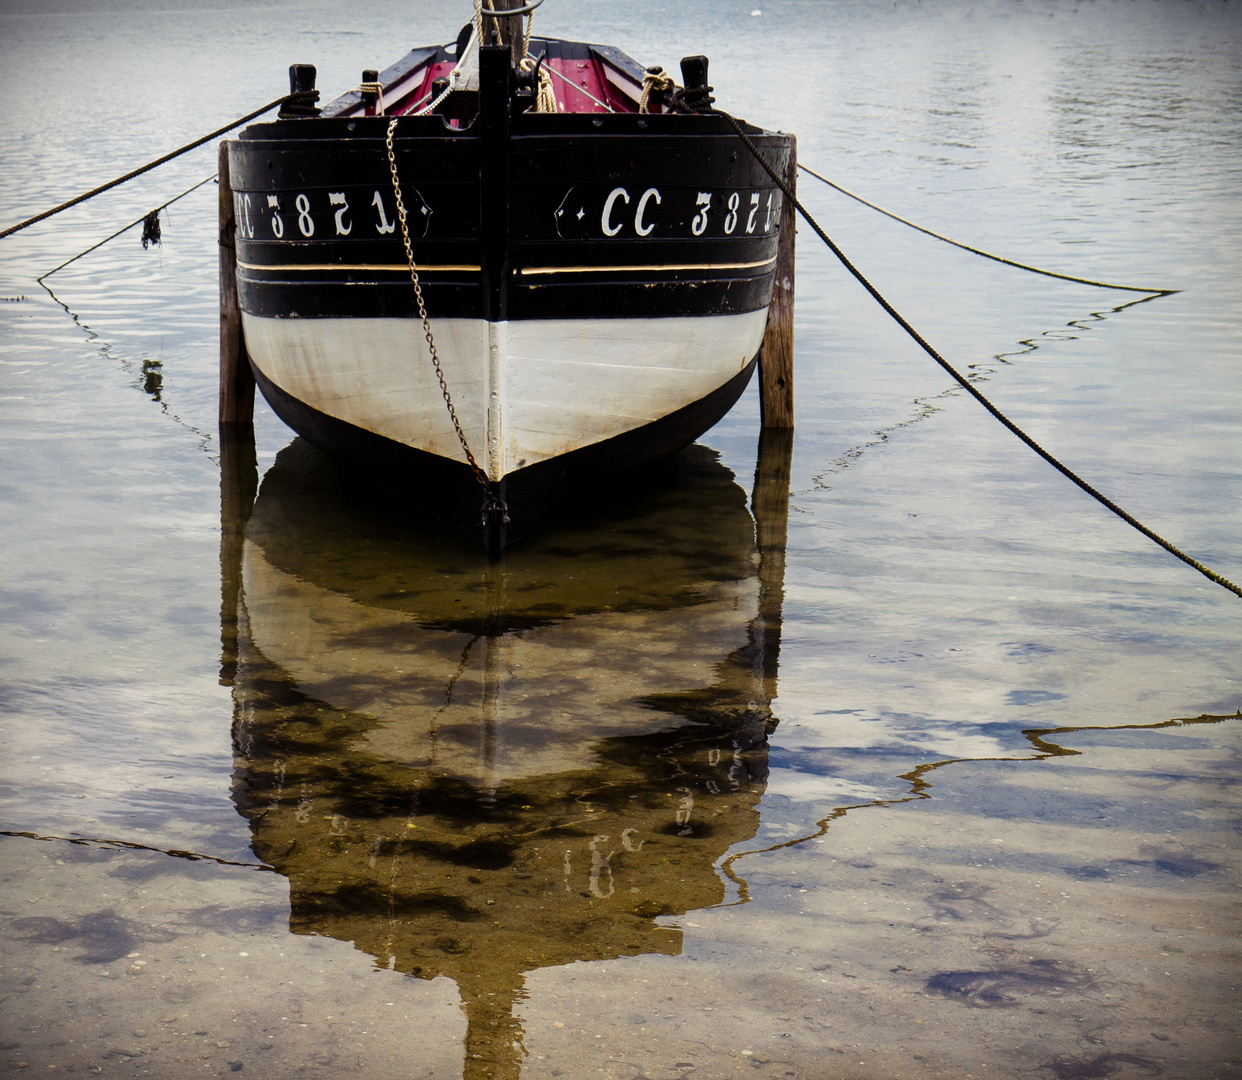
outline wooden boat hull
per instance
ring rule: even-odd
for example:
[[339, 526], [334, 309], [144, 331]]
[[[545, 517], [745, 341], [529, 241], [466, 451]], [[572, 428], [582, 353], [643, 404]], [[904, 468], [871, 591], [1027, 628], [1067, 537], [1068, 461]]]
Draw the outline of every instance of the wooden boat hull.
[[[457, 437], [426, 341], [399, 226], [385, 138], [390, 118], [341, 116], [253, 125], [229, 149], [237, 228], [238, 289], [247, 349], [261, 390], [281, 419], [323, 448], [356, 462], [442, 519], [474, 534], [493, 552], [607, 490], [616, 477], [681, 449], [718, 421], [745, 389], [763, 339], [782, 220], [781, 194], [722, 118], [704, 114], [511, 114], [507, 52], [483, 50], [479, 116], [468, 128], [437, 115], [399, 117], [393, 146], [420, 283], [444, 380], [466, 442], [504, 512], [481, 513], [484, 492]], [[756, 131], [755, 140], [775, 168], [785, 168], [790, 138]]]
[[277, 415], [294, 430], [333, 455], [364, 467], [369, 477], [379, 485], [423, 507], [436, 518], [472, 536], [493, 552], [576, 510], [596, 507], [641, 469], [679, 451], [720, 420], [736, 402], [750, 381], [756, 362], [754, 358], [741, 372], [697, 401], [638, 428], [566, 452], [506, 474], [496, 485], [496, 492], [508, 508], [508, 522], [490, 525], [482, 511], [483, 495], [466, 462], [428, 452], [319, 411], [283, 390], [252, 363], [258, 386]]

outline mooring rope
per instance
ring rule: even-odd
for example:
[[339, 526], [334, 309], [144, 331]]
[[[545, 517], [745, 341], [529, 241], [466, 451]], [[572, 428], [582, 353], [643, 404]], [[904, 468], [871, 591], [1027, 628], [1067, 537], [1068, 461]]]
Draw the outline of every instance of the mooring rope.
[[[742, 128], [738, 120], [728, 113], [709, 106], [710, 111], [726, 120], [760, 165], [839, 261], [916, 343], [1002, 424], [1041, 457], [1080, 488], [1145, 536], [1217, 584], [1242, 598], [1242, 588], [1184, 552], [1143, 524], [1052, 455], [1000, 411], [965, 377], [961, 374], [934, 348], [912, 326], [882, 295], [854, 265], [799, 201], [783, 178], [769, 164]], [[1137, 290], [1162, 293], [1166, 290]]]
[[279, 106], [306, 108], [305, 99], [310, 92], [302, 91], [281, 97], [216, 130], [117, 178], [8, 228], [0, 232], [0, 239], [8, 236], [139, 176], [218, 137]]
[[203, 186], [215, 180], [217, 175], [213, 173], [176, 196], [154, 208], [153, 210], [111, 234], [107, 237], [69, 259], [36, 279], [37, 283], [41, 284], [49, 277], [131, 229], [146, 222], [153, 214], [157, 215], [161, 211]]
[[674, 80], [665, 70], [662, 65], [650, 65], [645, 70], [638, 109], [639, 113], [646, 114], [651, 111], [650, 107], [653, 96], [659, 99], [666, 93], [670, 93], [676, 89], [677, 85]]
[[1011, 267], [1057, 279], [1108, 289], [1146, 293], [1157, 296], [1174, 294], [1180, 291], [1175, 289], [1137, 287], [1103, 282], [1051, 271], [1031, 266], [998, 256], [958, 241], [928, 229], [879, 206], [848, 190], [825, 177], [818, 172], [799, 162], [797, 167], [835, 190], [896, 221], [934, 238], [972, 253]]
[[0, 836], [29, 839], [46, 842], [63, 842], [80, 846], [97, 846], [106, 849], [116, 848], [160, 854], [190, 861], [204, 861], [226, 866], [245, 868], [271, 872], [276, 868], [268, 864], [236, 861], [181, 849], [165, 849], [155, 846], [125, 840], [74, 836], [44, 835], [30, 831], [0, 830]]

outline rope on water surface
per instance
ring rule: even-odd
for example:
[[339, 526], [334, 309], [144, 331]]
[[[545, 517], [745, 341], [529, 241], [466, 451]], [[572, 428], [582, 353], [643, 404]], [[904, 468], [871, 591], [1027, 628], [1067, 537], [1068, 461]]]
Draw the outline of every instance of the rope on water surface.
[[837, 191], [890, 218], [927, 235], [972, 253], [1011, 267], [1057, 279], [1101, 288], [1148, 293], [1156, 296], [1171, 295], [1181, 291], [1173, 289], [1140, 287], [1108, 283], [1046, 270], [1024, 264], [989, 253], [930, 230], [881, 207], [842, 187], [799, 161], [798, 168]]
[[166, 849], [155, 846], [117, 839], [74, 836], [44, 835], [30, 831], [0, 830], [0, 836], [30, 839], [45, 842], [62, 842], [80, 846], [96, 846], [108, 850], [121, 849], [154, 853], [191, 861], [205, 861], [220, 865], [274, 872], [276, 868], [266, 863], [242, 862], [181, 849]]
[[782, 177], [766, 160], [735, 118], [727, 112], [712, 108], [711, 112], [722, 117], [728, 122], [759, 164], [840, 262], [916, 343], [1002, 424], [1041, 457], [1080, 488], [1138, 531], [1173, 555], [1198, 571], [1210, 580], [1242, 598], [1242, 588], [1184, 552], [1146, 526], [1058, 460], [994, 406], [966, 377], [961, 374], [935, 349], [912, 326], [879, 292], [855, 266], [802, 205]]

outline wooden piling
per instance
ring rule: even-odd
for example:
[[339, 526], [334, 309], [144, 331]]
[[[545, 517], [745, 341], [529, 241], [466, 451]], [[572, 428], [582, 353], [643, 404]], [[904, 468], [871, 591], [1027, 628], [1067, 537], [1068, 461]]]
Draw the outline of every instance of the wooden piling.
[[[786, 199], [782, 206], [774, 287], [760, 359], [760, 393], [761, 423], [764, 428], [794, 428], [794, 352], [795, 240], [797, 211], [790, 200]], [[793, 136], [785, 180], [791, 192], [796, 192], [797, 168], [797, 143]]]
[[219, 242], [220, 345], [219, 420], [220, 425], [252, 423], [255, 383], [246, 353], [240, 315], [236, 278], [234, 202], [230, 179], [228, 141], [222, 141], [219, 146], [218, 167], [219, 201]]

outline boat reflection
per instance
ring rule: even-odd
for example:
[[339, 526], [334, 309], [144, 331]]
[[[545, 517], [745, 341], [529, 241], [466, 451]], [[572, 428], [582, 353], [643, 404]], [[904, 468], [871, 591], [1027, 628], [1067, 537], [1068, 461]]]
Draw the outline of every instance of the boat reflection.
[[727, 887], [715, 867], [730, 847], [755, 836], [765, 783], [778, 653], [790, 436], [768, 434], [761, 445], [751, 517], [745, 493], [710, 451], [694, 446], [670, 465], [631, 512], [538, 537], [490, 564], [454, 536], [423, 531], [407, 519], [367, 508], [325, 458], [299, 440], [280, 453], [252, 506], [254, 468], [245, 445], [226, 446], [223, 473], [223, 675], [234, 694], [234, 801], [251, 826], [254, 853], [290, 880], [290, 930], [350, 941], [384, 967], [424, 979], [448, 975], [459, 988], [468, 1023], [464, 1076], [517, 1078], [521, 1070], [523, 1030], [515, 1013], [527, 971], [574, 962], [681, 951], [681, 931], [663, 919], [723, 901]]

